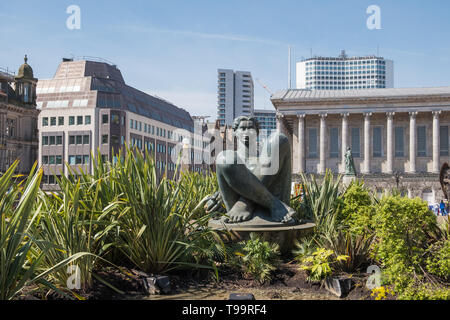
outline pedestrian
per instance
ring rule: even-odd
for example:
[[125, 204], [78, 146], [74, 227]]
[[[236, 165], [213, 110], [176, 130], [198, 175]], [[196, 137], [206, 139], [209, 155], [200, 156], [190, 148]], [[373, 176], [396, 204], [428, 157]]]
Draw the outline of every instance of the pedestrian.
[[446, 208], [445, 204], [443, 200], [441, 200], [440, 204], [440, 208], [441, 216], [445, 216], [447, 214], [446, 212]]

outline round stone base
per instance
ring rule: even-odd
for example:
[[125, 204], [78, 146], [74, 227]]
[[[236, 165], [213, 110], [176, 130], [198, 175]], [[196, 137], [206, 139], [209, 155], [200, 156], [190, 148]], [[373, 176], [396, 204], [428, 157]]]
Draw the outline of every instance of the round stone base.
[[288, 224], [277, 222], [270, 222], [256, 217], [252, 220], [240, 223], [225, 223], [220, 220], [210, 220], [208, 226], [214, 230], [221, 231], [220, 234], [224, 242], [238, 242], [249, 239], [251, 233], [255, 233], [264, 240], [273, 243], [277, 243], [280, 247], [280, 251], [282, 255], [291, 255], [292, 251], [295, 247], [295, 240], [299, 240], [307, 235], [312, 233], [315, 226], [315, 223], [294, 223]]

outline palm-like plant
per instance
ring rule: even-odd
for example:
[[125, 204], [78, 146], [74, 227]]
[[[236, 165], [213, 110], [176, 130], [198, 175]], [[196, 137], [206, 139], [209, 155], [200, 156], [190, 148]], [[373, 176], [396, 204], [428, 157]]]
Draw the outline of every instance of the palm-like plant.
[[[210, 249], [218, 252], [216, 244], [219, 239], [207, 226], [210, 215], [198, 216], [193, 208], [198, 204], [197, 198], [200, 199], [210, 193], [210, 187], [194, 174], [188, 173], [175, 183], [163, 177], [158, 181], [153, 160], [147, 152], [144, 154], [137, 150], [132, 151], [127, 148], [127, 153], [125, 157], [120, 156], [111, 173], [111, 179], [115, 182], [119, 192], [122, 196], [127, 208], [117, 219], [120, 231], [117, 241], [120, 249], [132, 263], [142, 270], [151, 273], [163, 273], [184, 265], [200, 267], [200, 263], [212, 255]], [[195, 197], [194, 192], [200, 192]]]
[[301, 174], [303, 194], [302, 208], [308, 217], [311, 217], [314, 221], [319, 232], [323, 232], [328, 233], [337, 228], [337, 218], [339, 210], [340, 182], [341, 178], [340, 174], [335, 180], [332, 173], [328, 168], [320, 185], [314, 175], [311, 175], [309, 180], [304, 174]]
[[40, 254], [35, 260], [28, 261], [28, 256], [33, 244], [31, 235], [35, 227], [34, 221], [39, 214], [40, 208], [34, 206], [36, 196], [38, 192], [40, 183], [42, 176], [42, 171], [36, 172], [36, 165], [34, 165], [28, 178], [19, 182], [14, 175], [19, 161], [15, 161], [0, 178], [0, 286], [0, 300], [11, 299], [18, 295], [24, 286], [35, 277], [35, 271], [44, 255]]

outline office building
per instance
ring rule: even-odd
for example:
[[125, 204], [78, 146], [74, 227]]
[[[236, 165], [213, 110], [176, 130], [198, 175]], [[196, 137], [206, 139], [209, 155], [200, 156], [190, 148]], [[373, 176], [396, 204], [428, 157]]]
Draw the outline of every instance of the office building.
[[296, 63], [296, 89], [324, 90], [350, 90], [379, 88], [394, 88], [394, 80], [393, 61], [376, 56], [354, 57], [348, 57], [343, 50], [339, 57], [313, 57]]
[[[91, 172], [92, 166], [91, 154], [96, 155], [98, 150], [104, 159], [114, 162], [116, 154], [119, 150], [124, 150], [125, 143], [142, 150], [146, 149], [153, 155], [159, 178], [166, 171], [169, 178], [173, 177], [176, 165], [170, 155], [175, 146], [191, 135], [195, 123], [188, 112], [164, 100], [145, 93], [126, 84], [119, 69], [115, 65], [103, 61], [63, 59], [52, 79], [39, 81], [37, 89], [37, 103], [41, 111], [38, 122], [40, 139], [39, 150], [39, 161], [44, 169], [44, 186], [47, 190], [56, 188], [54, 175], [68, 174], [65, 162], [78, 173], [80, 168], [85, 172]], [[202, 171], [203, 165], [194, 165], [191, 170]], [[200, 145], [193, 140], [191, 146]], [[195, 156], [191, 151], [191, 159]]]
[[230, 69], [218, 69], [218, 118], [221, 126], [226, 125], [231, 125], [236, 117], [243, 115], [250, 115], [253, 113], [254, 105], [254, 89], [252, 77], [250, 72], [242, 71], [234, 71]]

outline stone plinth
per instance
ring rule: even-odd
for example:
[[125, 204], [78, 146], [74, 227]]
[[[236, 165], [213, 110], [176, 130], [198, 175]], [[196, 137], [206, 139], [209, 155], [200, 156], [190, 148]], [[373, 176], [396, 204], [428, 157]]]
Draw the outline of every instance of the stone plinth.
[[280, 247], [280, 251], [282, 255], [290, 255], [295, 246], [295, 240], [299, 240], [305, 236], [312, 233], [315, 226], [315, 223], [290, 223], [272, 222], [267, 220], [260, 216], [256, 216], [252, 219], [241, 223], [226, 223], [219, 219], [217, 220], [210, 220], [208, 225], [215, 231], [224, 231], [220, 233], [223, 241], [226, 242], [237, 242], [249, 239], [251, 233], [255, 233], [264, 240], [273, 243], [277, 243]]

